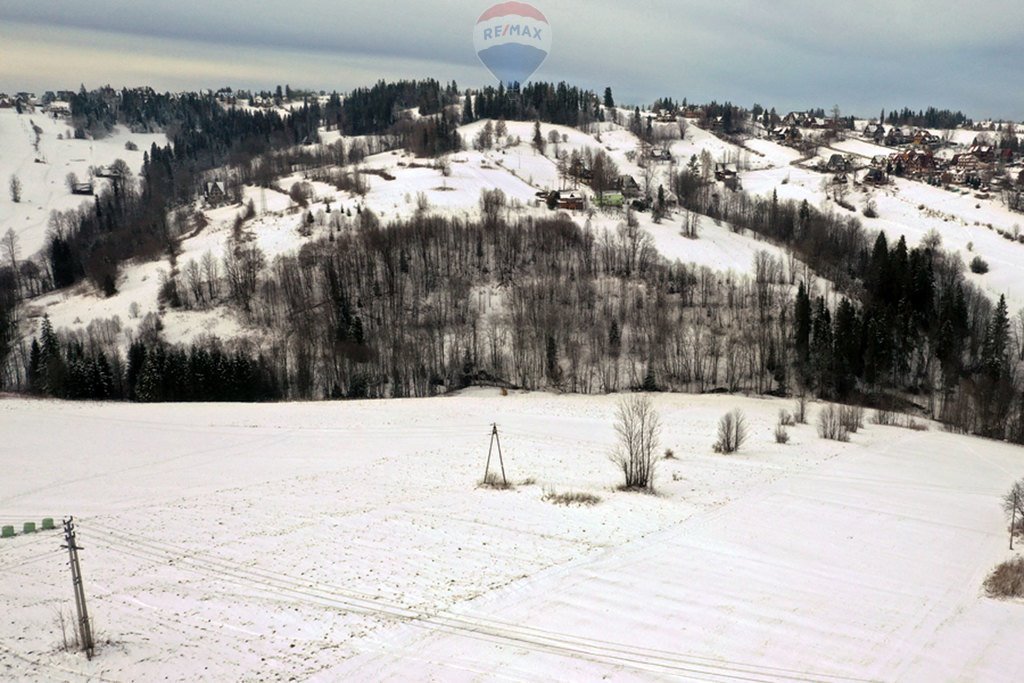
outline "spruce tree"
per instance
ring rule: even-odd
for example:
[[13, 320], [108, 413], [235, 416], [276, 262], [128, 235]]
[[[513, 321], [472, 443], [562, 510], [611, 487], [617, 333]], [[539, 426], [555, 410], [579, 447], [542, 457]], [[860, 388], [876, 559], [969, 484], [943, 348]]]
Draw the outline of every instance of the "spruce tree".
[[830, 311], [825, 303], [824, 297], [819, 297], [817, 301], [817, 308], [813, 321], [813, 326], [811, 345], [811, 365], [820, 394], [830, 394], [833, 388], [832, 373], [833, 351], [833, 335]]
[[990, 378], [996, 379], [1007, 370], [1007, 347], [1009, 339], [1009, 322], [1005, 297], [1002, 295], [990, 319], [983, 344], [982, 351], [982, 364], [983, 370]]
[[27, 370], [27, 376], [29, 392], [33, 394], [38, 394], [42, 393], [43, 380], [42, 371], [41, 350], [37, 339], [33, 337], [30, 350], [29, 362]]
[[43, 319], [41, 330], [41, 348], [40, 361], [42, 373], [42, 394], [58, 397], [65, 396], [67, 373], [60, 342], [53, 328], [47, 313]]
[[802, 281], [799, 286], [795, 302], [794, 320], [795, 334], [795, 347], [797, 354], [798, 363], [805, 363], [809, 358], [811, 327], [812, 317], [810, 299]]
[[844, 297], [837, 306], [834, 327], [834, 346], [836, 391], [840, 398], [845, 397], [854, 387], [856, 377], [860, 374], [862, 353], [860, 341], [861, 337], [857, 312], [852, 303]]
[[615, 108], [615, 103], [611, 87], [606, 87], [604, 93], [603, 106], [607, 108]]

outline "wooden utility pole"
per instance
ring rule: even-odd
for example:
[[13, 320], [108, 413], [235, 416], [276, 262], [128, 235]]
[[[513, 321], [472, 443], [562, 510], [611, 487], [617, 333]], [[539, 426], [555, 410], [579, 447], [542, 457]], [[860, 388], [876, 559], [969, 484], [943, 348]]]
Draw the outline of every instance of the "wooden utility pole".
[[92, 658], [94, 651], [93, 639], [87, 609], [78, 554], [81, 548], [77, 546], [73, 520], [72, 516], [63, 521], [66, 545], [61, 546], [68, 549], [78, 620], [78, 628], [80, 641], [88, 659]]
[[500, 440], [496, 423], [493, 423], [490, 442], [485, 470], [484, 482], [487, 483], [492, 452], [496, 442], [501, 471], [502, 475], [503, 485], [507, 487], [507, 481], [504, 468], [502, 455], [501, 451]]

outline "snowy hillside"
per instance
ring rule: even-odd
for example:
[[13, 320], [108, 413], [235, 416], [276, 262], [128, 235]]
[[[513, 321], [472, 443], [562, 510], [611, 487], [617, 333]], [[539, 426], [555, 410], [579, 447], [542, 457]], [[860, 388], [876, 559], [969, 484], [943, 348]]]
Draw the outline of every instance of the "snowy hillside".
[[[304, 211], [288, 197], [287, 188], [305, 179], [301, 173], [279, 179], [276, 190], [247, 186], [244, 199], [252, 202], [258, 215], [245, 223], [245, 235], [271, 259], [298, 250], [305, 242], [326, 236], [332, 220], [347, 211], [349, 223], [357, 208], [371, 208], [383, 222], [410, 217], [419, 210], [457, 216], [479, 217], [481, 191], [502, 189], [515, 212], [543, 216], [551, 213], [536, 196], [537, 191], [561, 188], [556, 156], [560, 152], [606, 151], [621, 172], [642, 181], [644, 171], [638, 164], [640, 142], [633, 134], [609, 123], [593, 135], [568, 127], [542, 124], [545, 139], [556, 133], [559, 141], [540, 153], [532, 147], [533, 123], [507, 122], [507, 136], [488, 151], [472, 151], [472, 141], [486, 123], [482, 121], [459, 128], [468, 150], [447, 157], [447, 176], [432, 161], [397, 151], [368, 156], [359, 166], [369, 190], [363, 197], [323, 183], [310, 183], [313, 193], [309, 209]], [[230, 336], [259, 334], [242, 326], [233, 312], [222, 307], [200, 312], [163, 309], [157, 301], [161, 285], [173, 268], [167, 260], [127, 264], [119, 278], [117, 294], [107, 299], [88, 282], [31, 300], [29, 312], [38, 319], [45, 311], [58, 329], [85, 330], [93, 320], [117, 317], [123, 342], [137, 331], [148, 313], [161, 313], [165, 339], [183, 343], [204, 335]], [[642, 228], [651, 234], [655, 246], [665, 257], [704, 266], [723, 272], [749, 273], [758, 250], [781, 256], [783, 251], [752, 234], [732, 232], [728, 224], [697, 216], [699, 240], [682, 236], [682, 211], [671, 213], [661, 224], [654, 224], [650, 212], [636, 214]], [[182, 237], [177, 262], [180, 271], [210, 255], [219, 259], [225, 252], [236, 217], [245, 211], [241, 205], [203, 210], [209, 225]], [[705, 149], [722, 160], [748, 155], [754, 168], [770, 166], [777, 160], [767, 155], [750, 154], [694, 126], [690, 126], [685, 140], [676, 140], [669, 146], [681, 165]], [[623, 222], [622, 211], [597, 211], [589, 220], [593, 231], [614, 230]], [[653, 164], [651, 184], [671, 187], [669, 163]], [[305, 235], [301, 229], [308, 212], [316, 216], [317, 223]], [[341, 139], [335, 132], [324, 134], [325, 144]], [[573, 217], [582, 224], [589, 216], [578, 212]], [[327, 215], [328, 204], [336, 213]], [[103, 145], [115, 145], [113, 137]], [[578, 188], [592, 197], [590, 189]]]
[[[82, 181], [88, 181], [88, 168], [105, 166], [120, 158], [136, 171], [141, 168], [143, 155], [154, 142], [161, 146], [168, 144], [164, 134], [136, 134], [119, 127], [113, 134], [98, 140], [76, 140], [66, 120], [53, 118], [42, 112], [19, 114], [13, 109], [0, 109], [0, 181], [3, 185], [3, 192], [0, 196], [0, 225], [4, 230], [12, 227], [17, 235], [22, 256], [28, 258], [44, 246], [50, 212], [76, 208], [89, 198], [71, 194], [66, 179], [69, 173], [73, 173]], [[7, 190], [11, 175], [19, 177], [22, 187], [21, 203], [13, 203]], [[138, 148], [134, 151], [125, 148], [129, 141]], [[35, 128], [39, 128], [37, 149]]]
[[[499, 188], [508, 199], [510, 214], [543, 216], [551, 214], [536, 193], [569, 186], [593, 200], [594, 193], [559, 176], [557, 155], [603, 151], [616, 163], [619, 173], [631, 176], [642, 186], [672, 188], [671, 175], [703, 153], [711, 162], [737, 168], [743, 190], [758, 195], [805, 201], [825, 211], [847, 212], [830, 198], [830, 176], [810, 167], [834, 153], [847, 154], [862, 164], [888, 149], [853, 137], [818, 149], [817, 155], [805, 160], [797, 150], [766, 139], [750, 139], [737, 147], [690, 122], [682, 139], [676, 124], [657, 124], [655, 132], [672, 159], [640, 164], [641, 140], [620, 125], [595, 123], [590, 132], [544, 123], [540, 134], [547, 142], [543, 155], [532, 147], [533, 122], [508, 122], [506, 134], [485, 151], [473, 150], [473, 142], [487, 122], [481, 121], [460, 128], [465, 150], [447, 156], [443, 164], [397, 151], [369, 156], [355, 167], [368, 188], [363, 196], [320, 182], [309, 182], [312, 194], [309, 209], [302, 209], [288, 195], [289, 188], [308, 179], [301, 172], [278, 179], [276, 188], [245, 187], [243, 196], [254, 205], [256, 216], [244, 222], [244, 239], [260, 248], [269, 263], [338, 228], [352, 225], [357, 211], [369, 207], [385, 224], [423, 211], [459, 217], [479, 217], [481, 192]], [[966, 274], [994, 299], [1005, 293], [1012, 312], [1024, 306], [1024, 245], [999, 234], [1017, 235], [1022, 217], [1004, 208], [996, 195], [980, 198], [897, 178], [891, 184], [877, 188], [855, 183], [845, 197], [867, 229], [885, 231], [893, 243], [903, 234], [912, 247], [933, 229], [941, 236], [944, 247], [957, 252], [965, 263], [980, 254], [991, 266], [987, 275]], [[202, 336], [258, 336], [259, 330], [247, 330], [234, 311], [222, 306], [191, 312], [161, 306], [157, 296], [166, 278], [208, 258], [222, 259], [244, 205], [208, 209], [197, 203], [209, 224], [182, 236], [176, 266], [167, 260], [124, 264], [114, 297], [105, 298], [88, 282], [29, 301], [30, 320], [48, 312], [56, 327], [84, 331], [93, 320], [117, 317], [122, 343], [127, 343], [151, 313], [159, 313], [166, 340], [183, 343]], [[120, 157], [137, 167], [142, 154], [122, 149], [129, 138], [143, 149], [163, 136], [135, 136], [122, 131], [101, 141], [57, 140], [66, 127], [42, 115], [19, 115], [0, 111], [0, 171], [21, 173], [26, 197], [20, 205], [0, 200], [0, 225], [14, 225], [24, 258], [42, 246], [50, 210], [74, 207], [80, 198], [67, 194], [63, 176]], [[746, 231], [733, 231], [728, 223], [697, 215], [698, 240], [682, 236], [685, 212], [677, 208], [657, 225], [649, 211], [635, 216], [662, 255], [722, 272], [750, 273], [758, 250], [782, 257], [783, 251]], [[614, 231], [625, 221], [621, 211], [573, 212], [573, 219], [595, 231]], [[48, 163], [34, 164], [32, 121], [42, 126], [40, 154]], [[879, 217], [866, 219], [861, 211], [872, 201]], [[323, 134], [325, 144], [343, 139], [335, 130]]]
[[[771, 439], [777, 413], [788, 401], [660, 395], [654, 400], [666, 426], [661, 443], [677, 457], [658, 462], [656, 497], [616, 491], [620, 476], [609, 461], [615, 397], [558, 397], [475, 390], [460, 396], [422, 400], [237, 406], [79, 404], [13, 399], [0, 400], [0, 457], [8, 474], [0, 491], [0, 520], [5, 526], [73, 513], [78, 521], [85, 589], [101, 643], [97, 659], [60, 651], [57, 612], [72, 610], [70, 579], [58, 532], [0, 539], [0, 672], [8, 680], [479, 680], [499, 676], [505, 680], [1015, 681], [1023, 670], [1021, 605], [983, 597], [981, 580], [1008, 553], [1000, 497], [1024, 471], [1019, 448], [938, 431], [921, 432], [869, 425], [846, 444], [820, 440], [811, 425], [792, 428], [788, 446]], [[749, 442], [733, 456], [713, 455], [714, 426], [720, 414], [738, 405], [752, 423]], [[491, 422], [498, 422], [510, 491], [480, 489]], [[555, 505], [548, 493], [591, 493], [601, 500], [592, 507]]]
[[[934, 230], [940, 237], [945, 249], [958, 253], [966, 265], [975, 255], [981, 255], [990, 265], [990, 271], [983, 276], [967, 272], [967, 277], [995, 299], [1004, 293], [1012, 310], [1024, 309], [1024, 244], [1000, 235], [999, 231], [1015, 237], [1024, 225], [1024, 215], [1007, 209], [996, 193], [982, 197], [964, 190], [951, 191], [909, 179], [893, 178], [890, 184], [878, 188], [858, 183], [846, 196], [866, 229], [884, 231], [891, 243], [904, 236], [910, 246], [918, 244], [925, 235]], [[780, 199], [803, 201], [826, 211], [847, 212], [831, 199], [828, 184], [832, 176], [812, 169], [807, 166], [836, 152], [852, 155], [855, 164], [866, 165], [873, 155], [889, 155], [893, 149], [850, 138], [819, 149], [817, 158], [804, 165], [795, 150], [767, 140], [754, 140], [748, 144], [775, 161], [773, 165], [740, 173], [744, 190], [757, 195], [770, 196], [774, 191]], [[870, 201], [875, 202], [878, 218], [867, 218], [861, 213]], [[963, 139], [970, 131], [957, 131], [956, 139]]]

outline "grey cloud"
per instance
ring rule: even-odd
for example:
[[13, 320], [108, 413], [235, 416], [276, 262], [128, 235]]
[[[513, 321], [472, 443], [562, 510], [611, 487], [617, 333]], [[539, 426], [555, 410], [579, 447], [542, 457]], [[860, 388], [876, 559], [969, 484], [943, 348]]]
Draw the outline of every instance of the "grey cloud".
[[[880, 107], [933, 105], [962, 109], [971, 115], [1024, 118], [1024, 96], [1019, 87], [1019, 66], [1024, 60], [1024, 2], [1000, 0], [972, 4], [950, 0], [862, 0], [857, 3], [826, 3], [819, 0], [737, 0], [703, 1], [536, 0], [554, 26], [552, 55], [536, 77], [571, 81], [597, 89], [610, 84], [621, 97], [645, 103], [662, 94], [694, 100], [727, 99], [748, 105], [756, 101], [782, 109], [839, 104], [843, 110], [872, 116]], [[241, 54], [282, 55], [264, 86], [279, 81], [286, 67], [299, 71], [289, 82], [316, 82], [327, 88], [361, 85], [377, 63], [383, 76], [431, 76], [479, 86], [492, 80], [476, 61], [469, 35], [476, 18], [491, 2], [381, 0], [356, 3], [319, 0], [252, 2], [209, 0], [203, 5], [97, 0], [88, 3], [0, 1], [0, 15], [7, 21], [49, 29], [49, 39], [56, 42], [97, 30], [107, 36], [101, 46], [78, 40], [79, 50], [147, 50], [147, 42], [183, 41], [200, 46], [223, 62], [225, 79], [241, 71]], [[117, 82], [124, 68], [112, 59], [108, 80]], [[188, 66], [184, 63], [174, 83], [189, 84]], [[383, 73], [403, 65], [416, 73]], [[0, 78], [11, 79], [0, 59]]]

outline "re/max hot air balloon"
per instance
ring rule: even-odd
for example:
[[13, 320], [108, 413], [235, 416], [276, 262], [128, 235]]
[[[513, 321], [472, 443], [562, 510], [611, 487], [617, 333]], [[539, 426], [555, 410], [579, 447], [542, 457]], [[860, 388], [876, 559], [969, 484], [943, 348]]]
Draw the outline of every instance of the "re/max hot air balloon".
[[526, 82], [546, 59], [551, 47], [551, 28], [545, 16], [538, 9], [528, 4], [514, 1], [497, 4], [485, 11], [479, 18], [474, 29], [474, 46], [481, 61], [494, 75], [498, 80], [507, 85]]

